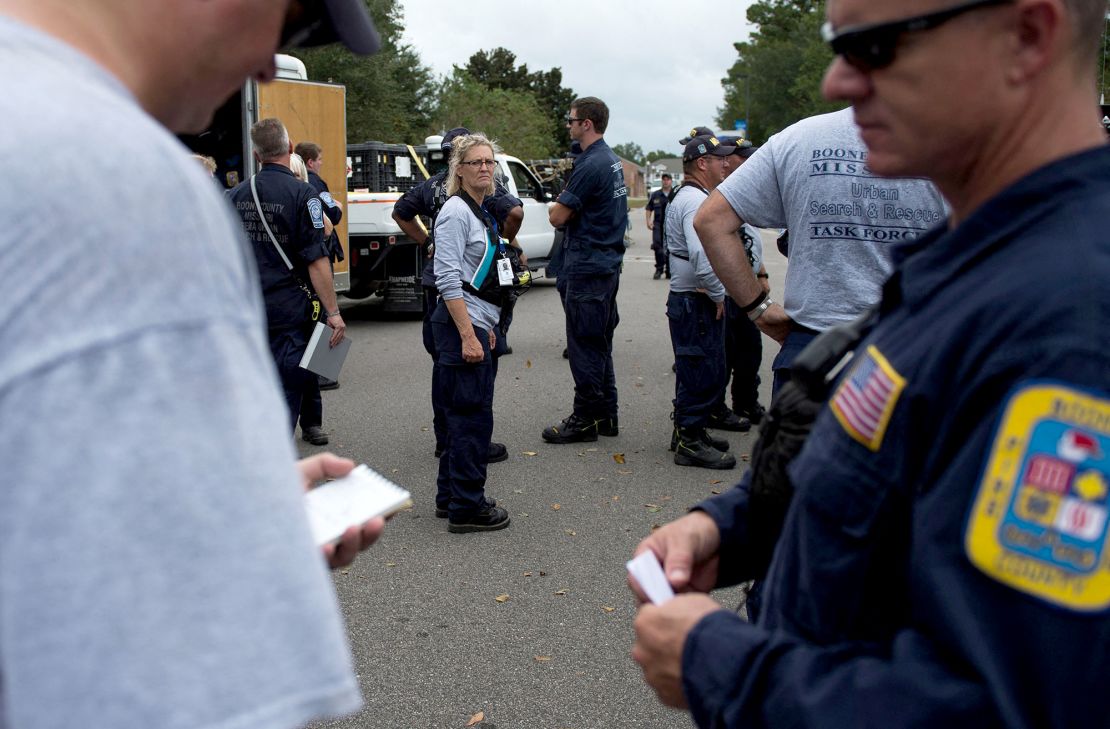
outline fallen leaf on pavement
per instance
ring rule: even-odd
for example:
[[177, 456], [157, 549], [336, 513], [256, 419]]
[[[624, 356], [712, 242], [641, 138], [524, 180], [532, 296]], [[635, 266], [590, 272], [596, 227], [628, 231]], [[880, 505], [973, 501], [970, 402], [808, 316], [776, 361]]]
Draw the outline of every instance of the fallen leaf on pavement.
[[740, 457], [741, 461], [746, 462], [750, 462], [751, 458], [751, 454], [742, 454]]
[[646, 508], [653, 513], [659, 512], [662, 508], [662, 507], [656, 504], [644, 504], [645, 508]]
[[722, 481], [720, 480], [715, 479], [710, 481], [709, 482], [710, 485], [717, 485], [722, 483]]
[[523, 451], [522, 454], [529, 457], [536, 456], [538, 452], [530, 451]]
[[606, 612], [607, 613], [611, 613], [615, 611], [615, 607], [606, 606], [602, 606], [602, 610]]
[[622, 453], [613, 454], [613, 459], [616, 463], [621, 464], [625, 464], [625, 455]]
[[396, 565], [396, 563], [392, 562], [387, 562], [385, 566], [388, 567], [395, 567]]
[[470, 720], [467, 722], [466, 727], [472, 727], [481, 722], [485, 720], [484, 712], [480, 711], [472, 716]]
[[541, 570], [538, 574], [542, 577], [546, 576], [546, 572]]
[[617, 474], [624, 475], [630, 475], [634, 472], [631, 470], [623, 469], [619, 469]]
[[507, 594], [503, 594], [496, 597], [495, 601], [499, 603], [503, 603], [509, 600], [510, 596]]
[[621, 497], [619, 495], [615, 495], [612, 497], [612, 501], [616, 502], [619, 501]]
[[545, 662], [549, 662], [552, 660], [550, 656], [542, 656], [538, 655], [534, 656], [534, 660], [541, 663]]
[[568, 529], [569, 530], [565, 530], [565, 533], [570, 536], [576, 536], [576, 532]]
[[531, 577], [533, 573], [529, 571], [523, 573], [523, 576], [527, 577]]
[[532, 362], [529, 358], [527, 361], [526, 359], [525, 366], [527, 368], [531, 368], [532, 366]]
[[561, 509], [561, 504], [557, 503], [553, 503], [551, 507], [553, 509], [551, 510], [556, 510], [556, 511]]
[[722, 493], [721, 489], [718, 489], [714, 488], [716, 489], [711, 489], [711, 493], [717, 495], [718, 495]]
[[564, 588], [564, 590], [561, 590], [554, 592], [555, 597], [556, 596], [564, 596], [568, 593], [567, 592]]

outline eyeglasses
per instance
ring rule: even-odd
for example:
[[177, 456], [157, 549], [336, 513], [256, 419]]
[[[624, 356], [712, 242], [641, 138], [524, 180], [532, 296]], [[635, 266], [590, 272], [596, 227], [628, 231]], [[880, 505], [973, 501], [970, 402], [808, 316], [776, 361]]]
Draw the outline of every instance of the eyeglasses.
[[590, 120], [588, 119], [584, 119], [572, 118], [569, 114], [564, 117], [566, 123], [570, 124], [577, 123], [583, 123]]
[[485, 159], [483, 160], [473, 160], [460, 162], [460, 164], [469, 166], [472, 169], [479, 170], [477, 169], [488, 168], [493, 169], [496, 165], [496, 160]]
[[829, 44], [835, 54], [841, 56], [856, 69], [865, 72], [882, 69], [894, 62], [899, 41], [904, 34], [922, 32], [933, 29], [952, 19], [972, 10], [1012, 3], [1014, 0], [974, 0], [969, 2], [935, 12], [891, 22], [853, 27], [837, 32], [828, 21], [821, 28], [822, 39]]

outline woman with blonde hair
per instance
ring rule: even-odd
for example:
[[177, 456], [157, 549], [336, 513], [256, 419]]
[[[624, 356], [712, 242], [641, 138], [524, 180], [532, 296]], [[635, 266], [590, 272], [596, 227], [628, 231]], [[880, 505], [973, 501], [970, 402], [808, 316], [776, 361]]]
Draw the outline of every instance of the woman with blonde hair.
[[490, 275], [496, 284], [498, 274], [494, 260], [500, 240], [496, 219], [481, 206], [484, 199], [494, 191], [497, 145], [481, 134], [470, 134], [454, 140], [445, 189], [450, 196], [435, 221], [434, 272], [442, 303], [431, 316], [431, 329], [439, 359], [432, 378], [435, 395], [443, 405], [448, 439], [441, 457], [437, 482], [437, 510], [447, 510], [449, 532], [456, 533], [497, 530], [509, 526], [509, 514], [484, 494], [493, 420], [492, 405], [494, 376], [491, 351], [497, 343], [495, 331], [501, 315], [500, 306], [482, 295], [483, 286]]

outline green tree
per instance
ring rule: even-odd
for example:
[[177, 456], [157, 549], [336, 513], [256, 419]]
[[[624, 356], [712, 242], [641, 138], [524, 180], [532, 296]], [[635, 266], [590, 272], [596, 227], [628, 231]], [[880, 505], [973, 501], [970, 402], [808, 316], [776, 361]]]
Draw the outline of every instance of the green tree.
[[717, 123], [723, 128], [733, 128], [735, 120], [748, 119], [748, 137], [759, 144], [769, 136], [802, 118], [842, 108], [846, 104], [826, 102], [820, 94], [821, 79], [832, 57], [831, 52], [821, 40], [819, 30], [824, 18], [824, 0], [761, 0], [748, 7], [747, 18], [755, 28], [748, 41], [734, 44], [739, 56], [722, 82], [725, 92], [724, 105], [718, 110]]
[[656, 150], [646, 154], [645, 159], [647, 163], [651, 163], [660, 159], [673, 158], [680, 156], [673, 151], [660, 150]]
[[618, 156], [642, 166], [645, 162], [645, 156], [643, 150], [638, 144], [629, 142], [615, 145], [612, 148], [613, 152]]
[[417, 52], [400, 41], [404, 29], [402, 8], [397, 0], [365, 0], [382, 38], [382, 50], [368, 58], [356, 56], [338, 45], [295, 52], [306, 65], [311, 80], [340, 83], [346, 86], [348, 143], [376, 140], [390, 142], [420, 143], [431, 124], [434, 79], [430, 68], [423, 65]]
[[556, 150], [550, 132], [549, 120], [531, 92], [489, 87], [477, 81], [464, 70], [456, 68], [451, 77], [444, 81], [438, 94], [439, 104], [432, 118], [433, 128], [439, 130], [461, 125], [475, 132], [482, 132], [497, 142], [507, 153], [526, 159], [540, 159], [555, 156]]
[[506, 48], [500, 47], [489, 51], [479, 51], [470, 57], [464, 69], [471, 77], [489, 88], [528, 92], [534, 95], [541, 110], [548, 115], [551, 133], [555, 149], [562, 151], [569, 149], [570, 137], [563, 119], [575, 97], [573, 90], [562, 86], [562, 71], [557, 67], [544, 71], [529, 72], [527, 64], [518, 65], [515, 54]]

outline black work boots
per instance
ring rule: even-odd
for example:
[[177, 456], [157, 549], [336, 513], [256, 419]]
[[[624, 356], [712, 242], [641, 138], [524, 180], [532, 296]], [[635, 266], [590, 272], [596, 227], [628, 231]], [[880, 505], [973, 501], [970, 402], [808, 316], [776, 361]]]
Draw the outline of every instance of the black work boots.
[[672, 439], [673, 449], [675, 453], [674, 462], [678, 465], [699, 467], [717, 470], [725, 470], [734, 468], [736, 464], [736, 457], [715, 446], [723, 444], [726, 450], [729, 443], [714, 438], [707, 433], [704, 428], [679, 428], [675, 427]]

